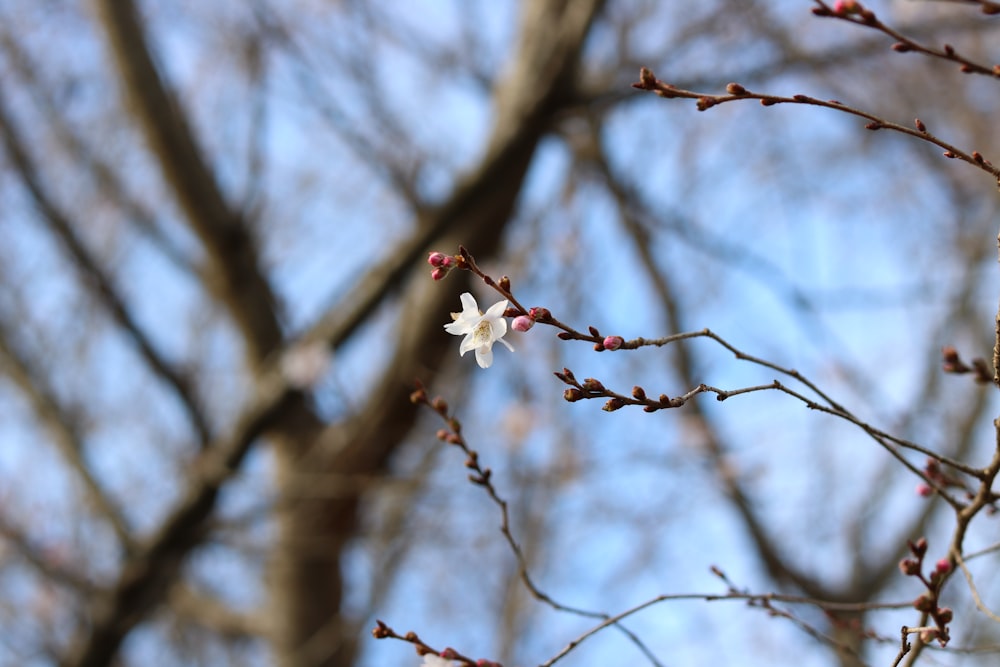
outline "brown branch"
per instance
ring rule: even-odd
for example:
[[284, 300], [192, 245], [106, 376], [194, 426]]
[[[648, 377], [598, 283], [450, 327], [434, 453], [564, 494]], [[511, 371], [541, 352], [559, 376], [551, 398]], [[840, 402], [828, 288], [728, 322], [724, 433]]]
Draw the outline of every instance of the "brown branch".
[[184, 621], [193, 623], [207, 628], [221, 636], [234, 639], [241, 639], [265, 637], [267, 633], [265, 620], [258, 614], [239, 613], [215, 597], [185, 585], [176, 585], [170, 592], [168, 602], [171, 611]]
[[155, 65], [134, 2], [130, 0], [95, 0], [134, 114], [188, 220], [206, 248], [211, 259], [212, 278], [208, 285], [226, 306], [239, 326], [246, 345], [250, 366], [257, 367], [281, 345], [282, 335], [275, 308], [275, 297], [260, 267], [255, 242], [242, 219], [226, 201], [221, 188], [199, 146], [178, 99], [172, 93]]
[[[5, 542], [5, 547], [10, 546], [12, 551], [27, 563], [46, 580], [54, 584], [64, 586], [84, 597], [97, 591], [97, 586], [86, 577], [82, 576], [78, 567], [67, 567], [61, 563], [53, 562], [53, 559], [47, 556], [44, 549], [39, 549], [32, 541], [32, 537], [8, 520], [6, 516], [0, 515], [0, 534]], [[69, 565], [74, 566], [74, 562], [70, 560]]]
[[128, 192], [126, 186], [107, 161], [101, 159], [80, 135], [70, 127], [60, 106], [43, 81], [39, 80], [40, 63], [32, 59], [12, 33], [9, 24], [0, 25], [0, 44], [6, 52], [13, 71], [25, 82], [35, 103], [44, 115], [46, 127], [50, 129], [68, 153], [78, 164], [78, 172], [90, 176], [102, 196], [102, 200], [114, 203], [141, 234], [148, 238], [175, 266], [196, 279], [202, 277], [198, 268], [182, 249], [164, 234], [153, 213], [137, 199]]
[[789, 97], [751, 92], [739, 83], [728, 83], [726, 95], [685, 90], [660, 80], [646, 67], [640, 70], [640, 81], [632, 84], [634, 88], [651, 92], [668, 99], [679, 98], [696, 100], [700, 112], [718, 105], [741, 100], [757, 100], [764, 106], [783, 104], [810, 105], [831, 109], [868, 120], [865, 128], [872, 131], [887, 129], [920, 139], [944, 149], [943, 155], [950, 159], [959, 159], [990, 174], [1000, 183], [1000, 167], [995, 166], [977, 151], [969, 153], [931, 134], [920, 120], [916, 119], [913, 128], [890, 121], [871, 113], [848, 105], [836, 100], [823, 100], [806, 95], [799, 94]]
[[[897, 40], [892, 50], [902, 53], [915, 52], [959, 64], [961, 72], [985, 75], [1000, 78], [1000, 65], [987, 66], [975, 62], [959, 54], [951, 45], [945, 44], [941, 49], [925, 46], [902, 34], [881, 21], [874, 12], [864, 6], [859, 2], [855, 2], [851, 10], [838, 12], [821, 0], [813, 0], [817, 6], [812, 11], [815, 16], [836, 18], [854, 24], [871, 28]], [[983, 13], [991, 14], [1000, 12], [1000, 4], [980, 0]]]
[[104, 667], [112, 661], [127, 633], [163, 600], [168, 590], [177, 581], [183, 560], [204, 538], [203, 532], [214, 509], [220, 489], [240, 466], [253, 444], [264, 435], [275, 419], [293, 404], [298, 394], [290, 391], [278, 371], [270, 371], [258, 383], [254, 398], [235, 422], [230, 436], [210, 444], [200, 469], [200, 474], [194, 475], [180, 501], [155, 534], [137, 548], [112, 588], [95, 599], [93, 618], [73, 647], [73, 653], [63, 664], [67, 667]]
[[186, 379], [162, 356], [136, 321], [114, 283], [87, 249], [75, 230], [76, 225], [61, 211], [43, 184], [42, 180], [3, 103], [0, 98], [0, 133], [12, 163], [39, 210], [43, 221], [73, 260], [76, 268], [86, 279], [85, 283], [96, 295], [103, 306], [136, 346], [140, 355], [152, 370], [173, 392], [184, 407], [195, 431], [198, 442], [204, 445], [210, 438], [207, 418]]
[[[445, 354], [454, 350], [441, 332], [442, 319], [456, 300], [462, 285], [454, 282], [444, 289], [411, 270], [422, 262], [428, 243], [445, 235], [452, 242], [482, 243], [486, 257], [496, 253], [539, 143], [552, 126], [575, 83], [580, 50], [603, 0], [591, 0], [569, 3], [549, 0], [524, 5], [522, 42], [516, 47], [509, 78], [498, 85], [496, 118], [482, 162], [459, 182], [446, 202], [422, 214], [416, 237], [404, 244], [402, 251], [362, 279], [348, 301], [334, 306], [305, 336], [337, 347], [391, 295], [401, 292], [400, 335], [382, 376], [369, 391], [370, 400], [353, 417], [329, 428], [310, 451], [299, 457], [280, 451], [276, 462], [281, 478], [295, 478], [299, 472], [319, 469], [340, 476], [367, 475], [382, 470], [416, 423], [416, 409], [408, 400], [414, 376], [431, 377], [444, 366]], [[329, 631], [329, 618], [339, 612], [339, 605], [332, 605], [315, 618], [297, 622], [286, 612], [316, 597], [316, 578], [304, 575], [309, 571], [337, 572], [343, 550], [356, 529], [360, 496], [348, 493], [319, 504], [300, 500], [301, 516], [290, 516], [278, 547], [284, 558], [272, 579], [282, 625], [277, 631], [276, 652], [319, 665], [343, 665], [353, 660], [356, 637]], [[310, 555], [293, 549], [297, 541], [323, 539], [323, 554]], [[330, 582], [329, 599], [342, 594], [337, 582]], [[308, 647], [308, 657], [297, 652]]]
[[84, 438], [80, 431], [77, 419], [64, 407], [53, 388], [43, 379], [43, 374], [33, 367], [24, 354], [17, 350], [6, 330], [0, 327], [0, 358], [6, 361], [3, 365], [6, 373], [29, 401], [40, 422], [52, 436], [54, 445], [70, 469], [75, 473], [82, 485], [92, 506], [99, 516], [108, 522], [125, 551], [132, 549], [132, 539], [129, 527], [123, 515], [91, 472], [84, 455]]

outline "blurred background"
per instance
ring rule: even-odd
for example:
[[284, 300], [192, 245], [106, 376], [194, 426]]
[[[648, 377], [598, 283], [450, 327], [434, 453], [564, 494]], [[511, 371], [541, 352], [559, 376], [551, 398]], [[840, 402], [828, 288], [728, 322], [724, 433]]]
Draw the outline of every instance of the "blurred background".
[[[602, 401], [565, 402], [554, 372], [566, 367], [621, 393], [679, 396], [702, 382], [728, 390], [782, 379], [703, 338], [663, 348], [595, 354], [589, 344], [559, 341], [548, 326], [510, 335], [485, 371], [442, 328], [468, 289], [484, 309], [499, 298], [463, 272], [432, 282], [425, 253], [467, 247], [488, 274], [510, 276], [517, 297], [582, 330], [646, 338], [709, 327], [742, 351], [801, 372], [861, 420], [981, 467], [994, 449], [995, 392], [940, 370], [941, 346], [990, 360], [997, 302], [997, 195], [991, 177], [920, 142], [820, 108], [736, 103], [698, 112], [693, 101], [665, 100], [630, 88], [642, 65], [682, 88], [721, 94], [732, 80], [754, 91], [837, 99], [908, 126], [918, 116], [936, 136], [998, 161], [998, 82], [916, 54], [894, 53], [889, 37], [839, 20], [816, 18], [807, 0], [617, 0], [233, 1], [0, 1], [0, 547], [0, 663], [14, 665], [418, 665], [412, 645], [370, 638], [376, 617], [435, 646], [512, 665], [541, 664], [597, 621], [556, 611], [529, 596], [499, 531], [500, 515], [482, 489], [468, 482], [462, 454], [433, 437], [440, 423], [407, 401], [416, 377], [449, 402], [509, 509], [535, 583], [559, 603], [611, 615], [661, 594], [726, 594], [714, 565], [738, 588], [860, 603], [911, 602], [923, 589], [896, 568], [909, 540], [927, 535], [930, 563], [946, 555], [955, 517], [942, 501], [917, 495], [918, 479], [860, 429], [776, 392], [695, 400], [678, 410], [602, 412]], [[625, 623], [647, 650], [614, 629], [603, 631], [560, 661], [565, 665], [887, 665], [898, 652], [900, 625], [919, 623], [914, 609], [839, 612], [776, 602], [792, 619], [738, 601], [658, 603]], [[998, 20], [963, 2], [872, 1], [879, 16], [915, 40], [953, 46], [987, 65], [999, 60]], [[922, 654], [925, 664], [994, 664], [1000, 635], [956, 576], [943, 597], [955, 610], [951, 647]], [[969, 562], [987, 606], [998, 601], [995, 553]], [[995, 518], [979, 517], [966, 538], [967, 554], [996, 543]]]

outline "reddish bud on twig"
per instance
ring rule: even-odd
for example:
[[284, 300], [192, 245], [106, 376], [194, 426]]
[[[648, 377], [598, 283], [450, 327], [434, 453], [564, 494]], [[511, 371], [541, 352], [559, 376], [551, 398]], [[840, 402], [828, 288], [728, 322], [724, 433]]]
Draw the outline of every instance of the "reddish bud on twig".
[[845, 15], [861, 13], [864, 9], [860, 2], [853, 0], [838, 0], [834, 4], [833, 9], [834, 13], [841, 15]]
[[644, 67], [640, 68], [640, 80], [638, 84], [633, 84], [634, 86], [649, 89], [655, 88], [657, 82], [655, 76], [652, 71]]
[[528, 316], [537, 322], [548, 322], [551, 318], [551, 314], [549, 310], [543, 307], [532, 307], [529, 311]]
[[624, 342], [623, 338], [619, 336], [607, 336], [602, 342], [603, 348], [612, 351], [616, 350], [620, 348]]

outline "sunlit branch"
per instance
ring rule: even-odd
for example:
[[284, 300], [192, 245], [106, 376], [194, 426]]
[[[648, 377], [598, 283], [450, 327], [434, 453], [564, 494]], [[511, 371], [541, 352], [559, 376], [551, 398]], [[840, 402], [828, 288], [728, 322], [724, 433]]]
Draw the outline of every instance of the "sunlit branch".
[[944, 149], [944, 157], [952, 159], [959, 159], [988, 173], [1000, 182], [1000, 170], [976, 150], [970, 154], [930, 133], [924, 124], [917, 118], [912, 128], [887, 120], [876, 115], [847, 105], [835, 100], [825, 100], [800, 94], [789, 97], [752, 92], [738, 83], [729, 83], [726, 95], [688, 91], [659, 80], [648, 68], [641, 68], [639, 82], [632, 84], [635, 88], [652, 92], [667, 99], [678, 98], [696, 100], [700, 112], [721, 104], [742, 100], [758, 100], [764, 107], [780, 104], [791, 104], [823, 107], [859, 117], [869, 121], [864, 127], [869, 130], [887, 129], [920, 139]]
[[983, 601], [971, 573], [966, 564], [965, 560], [960, 553], [955, 553], [955, 559], [962, 571], [976, 606], [982, 613], [995, 622], [1000, 623], [1000, 617], [996, 613], [989, 609]]
[[[813, 0], [817, 6], [813, 10], [813, 14], [820, 17], [831, 17], [874, 29], [896, 40], [892, 47], [894, 51], [902, 53], [911, 51], [959, 64], [961, 72], [985, 75], [1000, 78], [1000, 64], [990, 66], [979, 64], [959, 54], [951, 45], [945, 44], [941, 49], [925, 46], [902, 34], [879, 20], [875, 13], [858, 2], [853, 3], [851, 11], [837, 12], [822, 0]], [[979, 3], [984, 14], [993, 14], [1000, 13], [1000, 4], [987, 0], [971, 0], [972, 4]]]
[[[449, 406], [445, 400], [439, 397], [430, 400], [423, 385], [418, 380], [416, 389], [411, 396], [411, 401], [416, 404], [425, 406], [438, 415], [445, 423], [448, 428], [438, 431], [438, 438], [443, 442], [459, 448], [466, 456], [465, 467], [472, 471], [468, 477], [470, 482], [484, 489], [491, 500], [500, 509], [501, 519], [500, 531], [517, 562], [520, 577], [525, 587], [533, 597], [556, 610], [583, 617], [607, 619], [609, 615], [603, 612], [588, 610], [567, 605], [557, 601], [539, 587], [530, 575], [526, 558], [520, 544], [513, 534], [511, 527], [508, 503], [498, 492], [492, 482], [492, 469], [480, 465], [478, 452], [470, 448], [462, 433], [461, 422], [453, 415], [449, 413]], [[643, 653], [653, 665], [660, 667], [660, 663], [652, 652], [636, 634], [618, 623], [613, 623], [615, 627], [629, 638]]]

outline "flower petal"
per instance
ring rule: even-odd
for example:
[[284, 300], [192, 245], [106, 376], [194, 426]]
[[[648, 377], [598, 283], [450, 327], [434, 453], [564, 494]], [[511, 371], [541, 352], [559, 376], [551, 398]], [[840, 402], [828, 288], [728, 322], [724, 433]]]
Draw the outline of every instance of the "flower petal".
[[493, 354], [491, 346], [484, 345], [476, 348], [476, 359], [479, 366], [484, 369], [491, 366], [493, 359]]
[[479, 315], [479, 308], [476, 299], [469, 292], [465, 292], [459, 297], [463, 306], [463, 315], [465, 315], [467, 311], [474, 311], [476, 315]]
[[455, 335], [463, 335], [469, 333], [474, 327], [469, 322], [459, 318], [458, 320], [444, 325], [444, 329], [449, 333]]
[[492, 336], [496, 339], [501, 339], [507, 332], [507, 321], [501, 317], [491, 321]]
[[491, 319], [496, 318], [501, 318], [508, 305], [508, 300], [502, 300], [489, 307], [489, 308], [483, 316]]
[[477, 348], [476, 344], [475, 337], [472, 333], [468, 333], [463, 340], [460, 346], [460, 356], [464, 356], [465, 353], [472, 349]]

